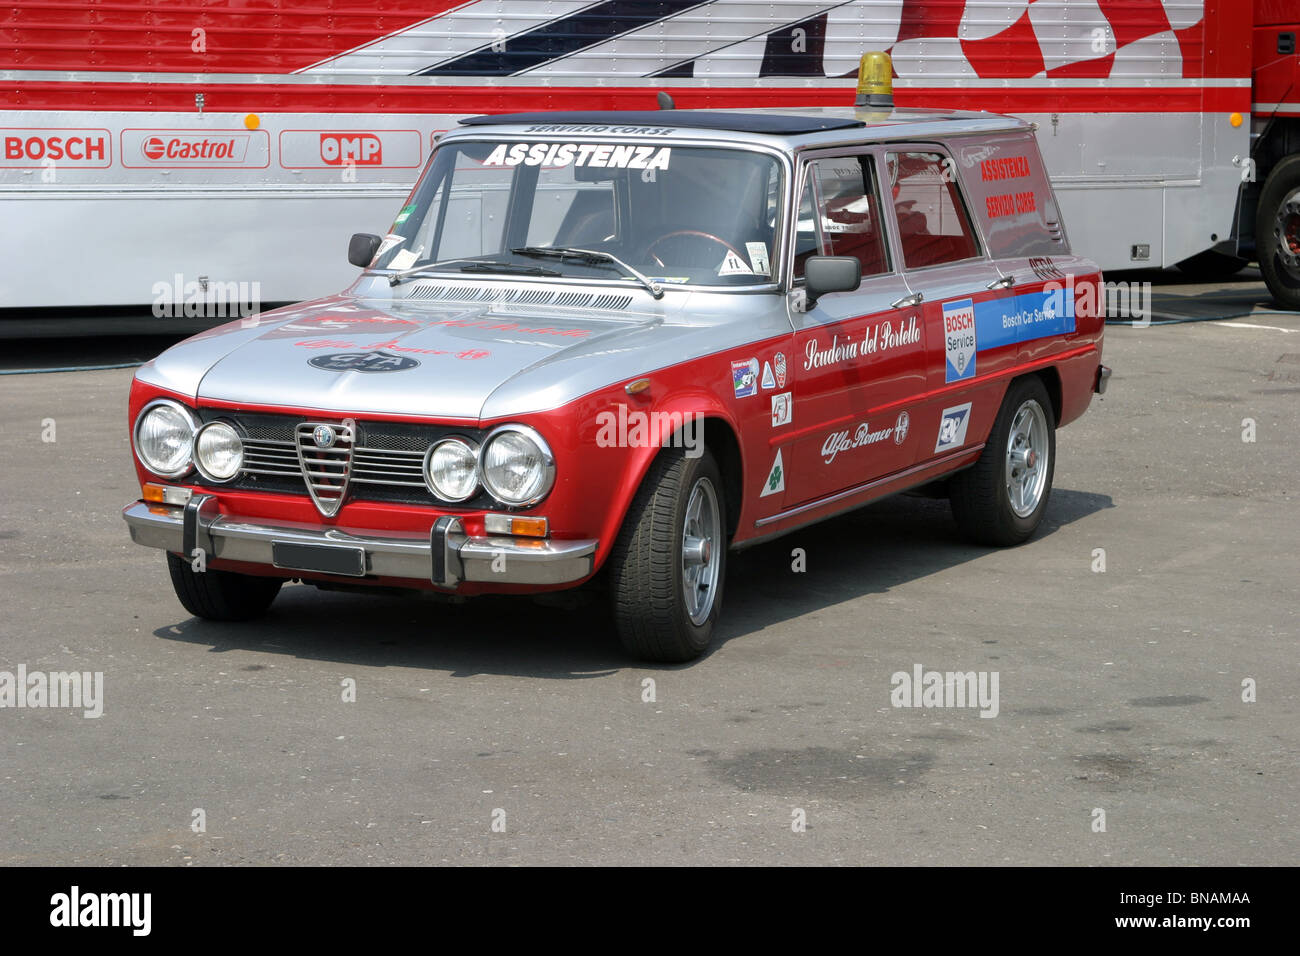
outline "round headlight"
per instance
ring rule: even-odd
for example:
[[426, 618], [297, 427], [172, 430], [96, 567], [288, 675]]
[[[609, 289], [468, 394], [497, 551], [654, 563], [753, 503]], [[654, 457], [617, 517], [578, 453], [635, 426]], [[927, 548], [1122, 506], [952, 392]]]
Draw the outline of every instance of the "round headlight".
[[478, 489], [477, 466], [477, 456], [474, 449], [460, 439], [450, 438], [438, 442], [431, 447], [425, 458], [424, 475], [427, 485], [436, 496], [446, 501], [459, 502], [472, 497]]
[[524, 425], [504, 425], [492, 432], [485, 442], [480, 458], [480, 473], [487, 490], [499, 501], [510, 506], [527, 506], [540, 501], [550, 490], [554, 482], [555, 473], [554, 460], [546, 443], [536, 431]]
[[195, 427], [192, 415], [183, 406], [168, 400], [160, 400], [147, 405], [137, 420], [134, 436], [137, 455], [148, 470], [161, 477], [174, 478], [182, 475], [190, 469]]
[[242, 465], [243, 447], [241, 438], [232, 426], [224, 422], [216, 421], [203, 426], [197, 433], [195, 441], [195, 462], [201, 474], [207, 479], [220, 482], [230, 480], [238, 473]]

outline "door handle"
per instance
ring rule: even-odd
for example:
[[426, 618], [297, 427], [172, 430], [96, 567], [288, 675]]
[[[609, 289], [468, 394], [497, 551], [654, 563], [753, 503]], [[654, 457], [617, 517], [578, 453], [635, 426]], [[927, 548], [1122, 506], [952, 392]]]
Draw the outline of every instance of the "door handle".
[[987, 283], [986, 290], [1007, 289], [1014, 287], [1016, 281], [1014, 277], [1010, 276], [1002, 276]]
[[891, 303], [891, 308], [894, 309], [906, 308], [918, 305], [923, 301], [924, 297], [922, 293], [916, 292], [905, 296]]

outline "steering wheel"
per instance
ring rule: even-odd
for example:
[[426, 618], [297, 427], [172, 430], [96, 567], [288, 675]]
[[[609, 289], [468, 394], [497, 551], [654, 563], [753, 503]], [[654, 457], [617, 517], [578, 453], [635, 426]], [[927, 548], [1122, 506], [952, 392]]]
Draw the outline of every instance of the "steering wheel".
[[666, 264], [656, 255], [651, 250], [660, 244], [670, 239], [681, 236], [688, 236], [706, 239], [718, 244], [737, 256], [740, 260], [748, 265], [748, 260], [746, 256], [726, 241], [712, 234], [697, 230], [683, 229], [668, 233], [652, 241], [645, 247], [644, 254], [654, 259], [660, 267], [667, 268]]

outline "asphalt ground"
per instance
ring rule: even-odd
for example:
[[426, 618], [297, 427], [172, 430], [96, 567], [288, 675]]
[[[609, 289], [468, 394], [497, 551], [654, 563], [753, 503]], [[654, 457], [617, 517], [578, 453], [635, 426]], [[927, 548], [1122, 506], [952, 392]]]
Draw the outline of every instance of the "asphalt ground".
[[[0, 671], [102, 671], [103, 716], [65, 709], [0, 709], [0, 864], [988, 864], [1294, 864], [1300, 845], [1300, 676], [1296, 608], [1300, 316], [1273, 313], [1249, 278], [1202, 289], [1192, 282], [1157, 286], [1159, 295], [1226, 299], [1196, 322], [1108, 327], [1104, 360], [1116, 370], [1108, 393], [1059, 435], [1055, 487], [1041, 532], [1023, 547], [995, 551], [961, 543], [945, 502], [901, 496], [731, 557], [718, 644], [704, 660], [679, 668], [641, 667], [620, 653], [599, 605], [569, 610], [518, 598], [447, 603], [286, 587], [265, 620], [225, 626], [191, 618], [173, 597], [162, 554], [131, 544], [119, 511], [137, 495], [124, 411], [130, 368], [0, 377]], [[894, 674], [916, 669], [998, 675], [996, 717], [975, 707], [893, 707]], [[152, 339], [0, 343], [3, 368], [64, 367], [148, 357], [166, 344]], [[792, 571], [794, 549], [804, 549], [806, 571]]]

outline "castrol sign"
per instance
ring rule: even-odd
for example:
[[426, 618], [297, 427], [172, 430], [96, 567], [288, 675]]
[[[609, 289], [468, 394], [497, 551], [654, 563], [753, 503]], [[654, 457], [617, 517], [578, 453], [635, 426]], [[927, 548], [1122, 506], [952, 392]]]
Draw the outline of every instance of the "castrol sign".
[[269, 164], [269, 136], [262, 130], [228, 130], [128, 129], [121, 133], [121, 148], [122, 166], [129, 168], [266, 168]]

